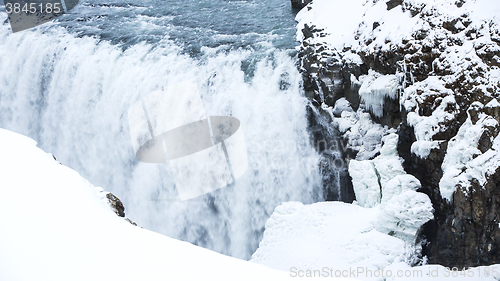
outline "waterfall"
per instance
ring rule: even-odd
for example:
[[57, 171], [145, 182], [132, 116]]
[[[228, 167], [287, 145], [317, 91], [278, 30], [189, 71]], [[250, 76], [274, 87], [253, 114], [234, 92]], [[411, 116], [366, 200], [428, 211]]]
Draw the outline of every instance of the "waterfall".
[[[39, 147], [54, 154], [62, 164], [75, 170], [92, 183], [114, 193], [124, 202], [127, 216], [145, 228], [225, 254], [247, 260], [258, 246], [267, 220], [277, 205], [289, 201], [312, 203], [323, 199], [321, 179], [317, 168], [319, 156], [312, 146], [307, 128], [306, 107], [307, 102], [301, 90], [301, 77], [296, 68], [296, 58], [291, 50], [274, 48], [272, 44], [260, 43], [262, 49], [246, 48], [202, 47], [200, 55], [192, 56], [182, 50], [182, 46], [167, 38], [151, 43], [142, 42], [123, 48], [116, 44], [91, 36], [77, 36], [64, 27], [39, 28], [12, 34], [6, 21], [6, 13], [0, 12], [0, 54], [0, 127], [26, 135], [37, 141]], [[128, 126], [127, 112], [132, 104], [154, 91], [187, 79], [197, 81], [207, 115], [216, 116], [233, 116], [239, 119], [245, 135], [250, 166], [246, 173], [232, 185], [189, 201], [180, 202], [168, 165], [140, 163], [135, 159]]]

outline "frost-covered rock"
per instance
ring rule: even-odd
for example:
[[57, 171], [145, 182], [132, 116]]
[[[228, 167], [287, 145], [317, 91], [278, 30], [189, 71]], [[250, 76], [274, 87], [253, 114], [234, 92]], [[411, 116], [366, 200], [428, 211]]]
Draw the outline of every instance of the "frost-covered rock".
[[365, 160], [359, 161], [355, 160], [351, 160], [349, 166], [349, 172], [352, 178], [353, 186], [356, 196], [358, 204], [364, 207], [372, 207], [382, 202], [387, 202], [394, 196], [402, 193], [408, 190], [416, 190], [421, 186], [419, 181], [414, 176], [406, 174], [402, 164], [403, 160], [398, 155], [397, 151], [398, 135], [391, 134], [383, 138], [385, 142], [380, 151], [380, 155], [372, 160]]
[[384, 105], [387, 98], [394, 99], [398, 98], [399, 88], [399, 78], [395, 75], [382, 75], [374, 71], [370, 70], [367, 76], [361, 77], [362, 83], [358, 93], [362, 101], [365, 105], [367, 109], [377, 117], [382, 117]]
[[[453, 194], [458, 186], [469, 188], [473, 179], [477, 181], [480, 185], [484, 185], [488, 176], [491, 176], [500, 165], [500, 153], [498, 144], [500, 140], [493, 136], [498, 133], [500, 126], [498, 121], [493, 117], [482, 112], [483, 106], [480, 102], [475, 102], [471, 106], [472, 111], [475, 117], [474, 124], [470, 111], [467, 119], [460, 128], [456, 136], [452, 138], [448, 144], [447, 153], [443, 162], [442, 166], [444, 174], [440, 182], [440, 191], [443, 198], [452, 201]], [[483, 152], [479, 149], [479, 143], [482, 137], [487, 137], [486, 141], [490, 143], [490, 147], [485, 149]]]
[[410, 190], [394, 196], [389, 200], [381, 205], [380, 213], [375, 224], [377, 230], [383, 233], [387, 233], [403, 240], [411, 245], [415, 243], [416, 235], [422, 225], [434, 218], [432, 204], [428, 196], [422, 193]]
[[353, 186], [357, 201], [359, 205], [368, 208], [373, 207], [380, 203], [382, 195], [381, 192], [381, 188], [377, 172], [372, 161], [368, 160], [361, 161], [351, 160], [349, 164], [349, 173], [353, 180]]
[[427, 158], [431, 150], [439, 147], [440, 140], [434, 140], [434, 136], [439, 133], [444, 133], [449, 127], [450, 122], [455, 121], [459, 113], [459, 109], [452, 90], [445, 88], [437, 77], [430, 77], [425, 80], [414, 84], [405, 89], [403, 96], [403, 105], [408, 112], [407, 117], [407, 123], [414, 128], [414, 132], [416, 140], [411, 146], [411, 152], [421, 158]]
[[413, 176], [406, 174], [396, 176], [390, 180], [383, 186], [382, 191], [382, 203], [389, 201], [392, 197], [403, 193], [410, 190], [414, 191], [418, 190], [421, 186], [420, 181]]
[[421, 187], [420, 182], [414, 176], [406, 174], [402, 164], [402, 159], [398, 156], [397, 151], [398, 135], [394, 134], [390, 134], [384, 138], [385, 143], [380, 150], [380, 155], [372, 160], [365, 160], [361, 161], [351, 160], [349, 167], [349, 172], [353, 181], [353, 186], [358, 204], [363, 207], [370, 208], [380, 205], [381, 212], [375, 224], [377, 229], [383, 233], [393, 235], [407, 242], [409, 246], [414, 246], [417, 232], [422, 225], [434, 218], [433, 213], [434, 209], [429, 198], [426, 194], [416, 192], [417, 189]]
[[[369, 113], [365, 112], [360, 108], [356, 113], [351, 110], [342, 111], [339, 118], [334, 118], [333, 123], [339, 130], [347, 141], [347, 145], [352, 149], [356, 151], [356, 160], [364, 160], [373, 158], [379, 153], [382, 146], [382, 138], [389, 133], [394, 133], [394, 130], [376, 123], [372, 119]], [[335, 107], [334, 110], [338, 108], [339, 107]]]

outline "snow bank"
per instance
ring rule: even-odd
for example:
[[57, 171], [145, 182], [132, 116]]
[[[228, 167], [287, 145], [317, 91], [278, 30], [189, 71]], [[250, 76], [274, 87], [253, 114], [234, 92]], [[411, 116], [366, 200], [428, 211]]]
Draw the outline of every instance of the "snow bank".
[[377, 231], [373, 225], [379, 213], [378, 208], [370, 209], [355, 205], [338, 202], [318, 203], [310, 205], [294, 202], [289, 202], [278, 206], [266, 224], [264, 236], [257, 250], [253, 255], [251, 261], [269, 266], [273, 268], [289, 271], [291, 267], [307, 270], [321, 269], [323, 267], [333, 267], [337, 269], [343, 269], [355, 267], [366, 267], [373, 270], [384, 268], [395, 262], [404, 261], [409, 250], [403, 241]]
[[105, 193], [100, 188], [96, 188], [74, 171], [60, 164], [44, 152], [36, 147], [36, 142], [21, 135], [0, 129], [0, 280], [16, 281], [21, 280], [191, 280], [279, 280], [290, 277], [288, 273], [272, 270], [263, 266], [229, 257], [134, 226], [116, 215], [102, 199]]

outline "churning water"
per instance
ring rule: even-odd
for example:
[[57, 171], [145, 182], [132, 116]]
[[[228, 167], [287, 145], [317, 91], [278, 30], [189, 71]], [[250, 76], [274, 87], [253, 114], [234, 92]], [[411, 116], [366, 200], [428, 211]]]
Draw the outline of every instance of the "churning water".
[[[115, 0], [103, 2], [88, 0], [56, 20], [33, 29], [13, 34], [7, 21], [5, 10], [0, 10], [0, 52], [0, 127], [24, 134], [36, 140], [41, 148], [54, 154], [61, 163], [74, 169], [94, 184], [114, 193], [125, 203], [127, 216], [145, 228], [239, 258], [248, 259], [258, 246], [266, 221], [277, 205], [287, 201], [315, 202], [322, 199], [320, 176], [317, 171], [318, 155], [309, 143], [304, 99], [300, 86], [301, 77], [296, 68], [294, 14], [288, 0], [251, 0], [243, 1], [221, 0], [169, 0], [163, 1]], [[168, 165], [140, 163], [135, 159], [128, 126], [127, 113], [132, 104], [154, 91], [175, 83], [193, 78], [198, 84], [207, 115], [234, 116], [240, 120], [247, 146], [250, 166], [246, 173], [232, 185], [190, 201], [180, 202]]]

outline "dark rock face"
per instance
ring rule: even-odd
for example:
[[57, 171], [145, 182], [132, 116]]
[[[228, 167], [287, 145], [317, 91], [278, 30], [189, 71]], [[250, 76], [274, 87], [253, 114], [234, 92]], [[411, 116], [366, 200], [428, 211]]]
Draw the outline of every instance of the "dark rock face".
[[[484, 179], [474, 176], [455, 184], [456, 189], [450, 202], [441, 194], [445, 157], [454, 153], [452, 148], [460, 131], [471, 125], [481, 126], [481, 132], [477, 140], [477, 151], [470, 161], [486, 155], [498, 155], [499, 151], [495, 150], [494, 143], [500, 132], [500, 104], [493, 102], [500, 99], [500, 84], [491, 81], [488, 77], [488, 71], [500, 65], [500, 28], [491, 22], [475, 27], [466, 14], [456, 18], [442, 17], [429, 11], [423, 12], [425, 5], [419, 5], [417, 1], [391, 0], [386, 2], [387, 10], [400, 9], [429, 22], [432, 29], [418, 30], [398, 43], [387, 41], [388, 48], [365, 48], [337, 50], [313, 40], [324, 36], [324, 31], [314, 26], [304, 26], [302, 31], [305, 38], [301, 45], [299, 55], [305, 93], [310, 101], [310, 130], [314, 140], [326, 139], [335, 140], [345, 138], [331, 122], [331, 116], [323, 107], [333, 107], [339, 99], [345, 98], [354, 111], [365, 108], [359, 93], [360, 85], [352, 82], [371, 71], [386, 75], [399, 75], [401, 91], [413, 88], [410, 97], [416, 106], [405, 108], [402, 94], [396, 99], [385, 99], [382, 117], [370, 113], [373, 121], [397, 130], [399, 136], [398, 153], [404, 160], [403, 165], [407, 173], [416, 177], [422, 185], [418, 191], [428, 195], [435, 210], [435, 218], [422, 227], [418, 239], [423, 244], [422, 254], [428, 257], [430, 263], [459, 268], [500, 263], [500, 165], [493, 163]], [[425, 157], [412, 152], [412, 145], [419, 141], [415, 127], [417, 123], [408, 117], [431, 118], [440, 110], [447, 116], [436, 123], [432, 136], [428, 141], [438, 143]], [[449, 58], [450, 49], [463, 46], [466, 40], [474, 40], [486, 35], [492, 40], [479, 40], [472, 45], [476, 58], [453, 60]], [[334, 178], [333, 171], [320, 166], [326, 187]], [[440, 82], [444, 86], [438, 90], [424, 84], [430, 78]], [[348, 147], [342, 154], [345, 159], [354, 158], [357, 152]], [[335, 192], [327, 193], [327, 200], [347, 200], [338, 196]], [[370, 30], [384, 28], [383, 23], [368, 23]], [[360, 46], [370, 45], [375, 38], [363, 38]], [[354, 54], [360, 57], [361, 62], [354, 62], [348, 58]], [[461, 168], [463, 174], [467, 174], [472, 167], [465, 165]], [[455, 1], [458, 8], [462, 7], [466, 0]], [[347, 182], [351, 180], [348, 175], [342, 178]]]
[[311, 0], [291, 0], [291, 3], [293, 8], [297, 8], [300, 9], [304, 7], [311, 2], [313, 1]]
[[453, 204], [446, 203], [441, 208], [440, 217], [424, 226], [422, 234], [429, 243], [424, 249], [423, 254], [429, 257], [429, 262], [443, 264], [447, 266], [460, 268], [472, 266], [496, 264], [500, 259], [500, 230], [498, 226], [500, 201], [500, 167], [494, 174], [489, 177], [486, 184], [481, 185], [478, 181], [473, 179], [471, 189], [459, 188], [453, 195]]

